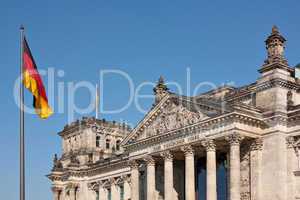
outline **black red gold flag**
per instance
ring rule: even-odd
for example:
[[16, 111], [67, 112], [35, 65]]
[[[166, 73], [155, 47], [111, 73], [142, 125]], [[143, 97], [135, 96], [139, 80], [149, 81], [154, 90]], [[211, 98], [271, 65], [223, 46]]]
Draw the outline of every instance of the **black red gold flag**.
[[23, 43], [23, 56], [22, 54], [23, 60], [23, 83], [25, 87], [26, 88], [32, 93], [33, 97], [33, 108], [34, 106], [36, 112], [39, 116], [40, 118], [45, 119], [49, 117], [49, 116], [53, 114], [53, 112], [48, 103], [48, 100], [43, 82], [39, 73], [33, 57], [25, 37], [24, 36]]

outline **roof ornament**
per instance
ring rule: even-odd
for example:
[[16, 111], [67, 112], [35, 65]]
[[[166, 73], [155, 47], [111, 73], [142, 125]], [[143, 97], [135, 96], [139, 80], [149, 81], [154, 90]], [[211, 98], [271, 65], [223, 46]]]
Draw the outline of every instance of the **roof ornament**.
[[63, 166], [60, 160], [58, 159], [57, 154], [55, 154], [53, 160], [53, 167], [52, 171], [61, 171], [63, 168]]
[[277, 26], [275, 25], [273, 25], [272, 30], [272, 34], [279, 34], [279, 31]]
[[272, 32], [271, 33], [268, 37], [265, 42], [268, 56], [265, 62], [264, 66], [267, 65], [274, 63], [280, 63], [286, 65], [287, 65], [287, 60], [286, 60], [284, 55], [285, 45], [286, 40], [281, 34], [278, 28], [275, 24], [272, 28]]
[[168, 92], [169, 88], [166, 86], [163, 76], [160, 76], [156, 86], [155, 86], [153, 90], [155, 95], [155, 104], [157, 104]]

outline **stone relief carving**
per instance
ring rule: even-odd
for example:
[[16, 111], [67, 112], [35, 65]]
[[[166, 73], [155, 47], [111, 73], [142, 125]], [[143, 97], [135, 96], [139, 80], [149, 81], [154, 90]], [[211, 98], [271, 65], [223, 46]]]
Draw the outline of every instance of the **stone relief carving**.
[[300, 169], [300, 136], [288, 136], [286, 139], [287, 148], [291, 148], [295, 150], [294, 151], [296, 155], [298, 161], [298, 165], [297, 168]]
[[71, 150], [70, 155], [70, 161], [69, 166], [74, 166], [72, 165], [76, 166], [80, 164], [80, 162], [77, 157], [75, 153]]
[[155, 135], [164, 133], [165, 132], [185, 126], [193, 124], [202, 120], [206, 117], [203, 113], [199, 112], [194, 112], [190, 111], [185, 107], [182, 105], [177, 105], [174, 103], [172, 103], [165, 107], [162, 112], [153, 123], [148, 126], [145, 130], [143, 134], [141, 134], [140, 138], [145, 137], [150, 137]]
[[293, 95], [292, 91], [289, 90], [287, 93], [287, 106], [293, 106], [294, 104], [293, 99]]

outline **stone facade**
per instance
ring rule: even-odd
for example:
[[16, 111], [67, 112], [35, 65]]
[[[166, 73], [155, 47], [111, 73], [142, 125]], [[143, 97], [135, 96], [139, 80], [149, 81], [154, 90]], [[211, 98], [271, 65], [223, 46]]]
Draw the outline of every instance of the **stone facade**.
[[170, 92], [166, 86], [162, 76], [154, 89], [155, 101], [152, 108], [138, 124], [132, 129], [124, 124], [91, 118], [84, 118], [65, 127], [59, 134], [62, 139], [63, 154], [59, 157], [55, 154], [53, 168], [48, 176], [52, 183], [53, 200], [188, 200], [202, 199], [213, 200], [261, 200], [270, 199], [285, 200], [300, 199], [300, 82], [295, 76], [295, 69], [290, 67], [284, 53], [286, 40], [280, 33], [277, 27], [273, 27], [271, 34], [266, 40], [267, 58], [259, 70], [260, 75], [255, 82], [245, 86], [237, 88], [227, 86], [192, 97], [181, 96]]

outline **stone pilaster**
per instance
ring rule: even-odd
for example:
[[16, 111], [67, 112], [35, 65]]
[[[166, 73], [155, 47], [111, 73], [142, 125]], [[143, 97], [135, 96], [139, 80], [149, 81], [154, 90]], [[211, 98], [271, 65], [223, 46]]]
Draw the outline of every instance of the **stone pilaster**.
[[195, 200], [195, 178], [194, 155], [194, 151], [192, 147], [193, 146], [188, 145], [181, 148], [185, 155], [185, 199], [188, 200]]
[[173, 186], [174, 188], [173, 179], [173, 156], [170, 151], [166, 151], [166, 152], [161, 153], [161, 155], [164, 159], [164, 200], [173, 200]]
[[253, 140], [250, 147], [250, 167], [251, 173], [250, 171], [251, 179], [250, 177], [251, 183], [251, 200], [262, 200], [261, 193], [261, 181], [262, 161], [262, 152], [263, 142], [261, 138], [259, 138], [254, 140]]
[[153, 157], [151, 156], [149, 156], [145, 158], [146, 163], [147, 167], [147, 200], [150, 200], [155, 199], [155, 161]]
[[240, 191], [240, 142], [242, 141], [243, 137], [240, 135], [235, 133], [235, 134], [230, 135], [225, 138], [229, 143], [230, 145], [230, 199], [233, 200], [240, 200], [241, 196]]
[[202, 142], [202, 144], [206, 149], [207, 157], [206, 155], [207, 161], [207, 177], [206, 184], [207, 184], [206, 188], [207, 192], [207, 200], [217, 200], [217, 191], [216, 172], [216, 147], [215, 142], [211, 139], [210, 139]]
[[137, 162], [137, 161], [132, 160], [134, 161], [130, 161], [129, 166], [130, 164], [131, 170], [131, 200], [139, 200], [139, 166]]

